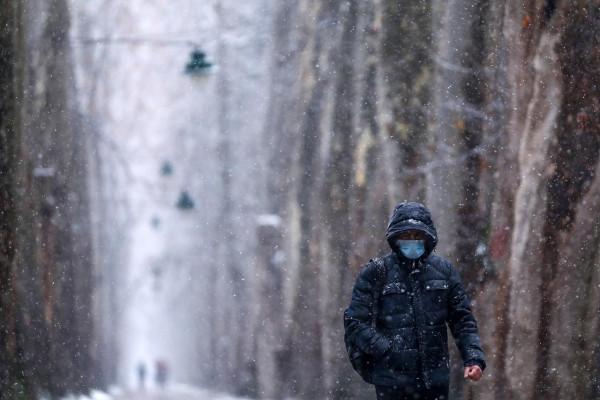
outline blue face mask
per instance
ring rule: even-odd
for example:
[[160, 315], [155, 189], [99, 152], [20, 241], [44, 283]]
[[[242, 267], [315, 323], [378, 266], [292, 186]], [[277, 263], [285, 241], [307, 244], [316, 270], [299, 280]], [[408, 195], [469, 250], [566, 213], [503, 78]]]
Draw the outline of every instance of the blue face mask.
[[396, 243], [398, 247], [404, 256], [410, 259], [417, 259], [423, 255], [425, 251], [425, 241], [421, 240], [397, 240]]

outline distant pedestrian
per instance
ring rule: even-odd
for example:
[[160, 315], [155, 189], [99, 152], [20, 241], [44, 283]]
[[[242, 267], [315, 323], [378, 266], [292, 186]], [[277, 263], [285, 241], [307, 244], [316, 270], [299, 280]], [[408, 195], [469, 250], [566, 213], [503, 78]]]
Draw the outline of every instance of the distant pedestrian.
[[156, 381], [158, 385], [162, 388], [165, 386], [168, 378], [168, 364], [163, 360], [157, 360], [156, 363]]
[[138, 365], [138, 373], [139, 383], [140, 389], [144, 389], [145, 385], [146, 372], [146, 368], [145, 363], [141, 362]]
[[[373, 260], [363, 268], [356, 281], [349, 307], [344, 316], [348, 348], [355, 367], [367, 381], [375, 385], [378, 400], [397, 400], [406, 399], [437, 400], [448, 399], [449, 389], [449, 356], [446, 324], [448, 325], [457, 345], [464, 363], [464, 377], [476, 381], [480, 379], [486, 364], [479, 337], [477, 325], [458, 274], [454, 267], [448, 260], [432, 254], [438, 241], [436, 229], [428, 209], [420, 203], [402, 203], [395, 207], [387, 228], [387, 240], [392, 250], [391, 254], [379, 259]], [[357, 363], [359, 359], [369, 361], [364, 364]]]

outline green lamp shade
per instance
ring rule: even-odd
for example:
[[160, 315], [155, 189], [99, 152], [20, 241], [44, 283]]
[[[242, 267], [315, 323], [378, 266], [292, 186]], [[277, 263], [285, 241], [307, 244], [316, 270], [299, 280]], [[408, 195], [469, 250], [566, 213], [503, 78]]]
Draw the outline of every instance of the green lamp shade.
[[211, 63], [206, 60], [206, 55], [203, 51], [199, 50], [194, 50], [191, 54], [191, 58], [188, 64], [186, 65], [185, 72], [189, 74], [195, 74], [205, 72], [212, 67], [212, 63]]

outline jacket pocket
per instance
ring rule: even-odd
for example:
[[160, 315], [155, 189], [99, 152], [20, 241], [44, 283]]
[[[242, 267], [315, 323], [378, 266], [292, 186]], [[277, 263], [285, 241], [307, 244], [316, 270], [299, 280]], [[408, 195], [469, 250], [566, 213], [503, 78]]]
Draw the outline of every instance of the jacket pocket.
[[385, 329], [394, 329], [398, 327], [397, 322], [398, 315], [410, 313], [411, 303], [407, 287], [404, 283], [397, 282], [386, 284], [383, 288], [380, 306], [380, 321]]
[[418, 371], [418, 363], [419, 355], [417, 349], [407, 348], [399, 348], [391, 353], [389, 358], [387, 361], [387, 368], [392, 371], [395, 371], [403, 373], [413, 373]]
[[440, 368], [449, 368], [449, 360], [447, 348], [447, 341], [443, 339], [446, 337], [440, 332], [434, 331], [430, 333], [430, 340], [425, 351], [425, 358], [424, 362], [426, 370], [432, 370]]
[[449, 289], [449, 282], [445, 280], [429, 280], [424, 282], [423, 286], [424, 300], [424, 308], [429, 311], [439, 311], [445, 313], [447, 306], [447, 297]]
[[444, 280], [429, 280], [425, 282], [425, 290], [429, 291], [432, 290], [446, 290], [450, 287], [448, 281]]

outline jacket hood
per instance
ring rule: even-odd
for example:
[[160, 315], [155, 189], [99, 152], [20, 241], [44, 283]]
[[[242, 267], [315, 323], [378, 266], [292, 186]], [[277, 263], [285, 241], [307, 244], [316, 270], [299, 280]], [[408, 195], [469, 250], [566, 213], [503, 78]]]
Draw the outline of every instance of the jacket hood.
[[397, 205], [391, 215], [388, 225], [386, 237], [391, 248], [397, 252], [397, 246], [392, 242], [392, 238], [398, 234], [406, 231], [415, 230], [423, 232], [427, 237], [425, 245], [425, 253], [422, 258], [427, 257], [435, 248], [438, 241], [437, 232], [429, 210], [422, 204], [414, 202], [405, 202]]

